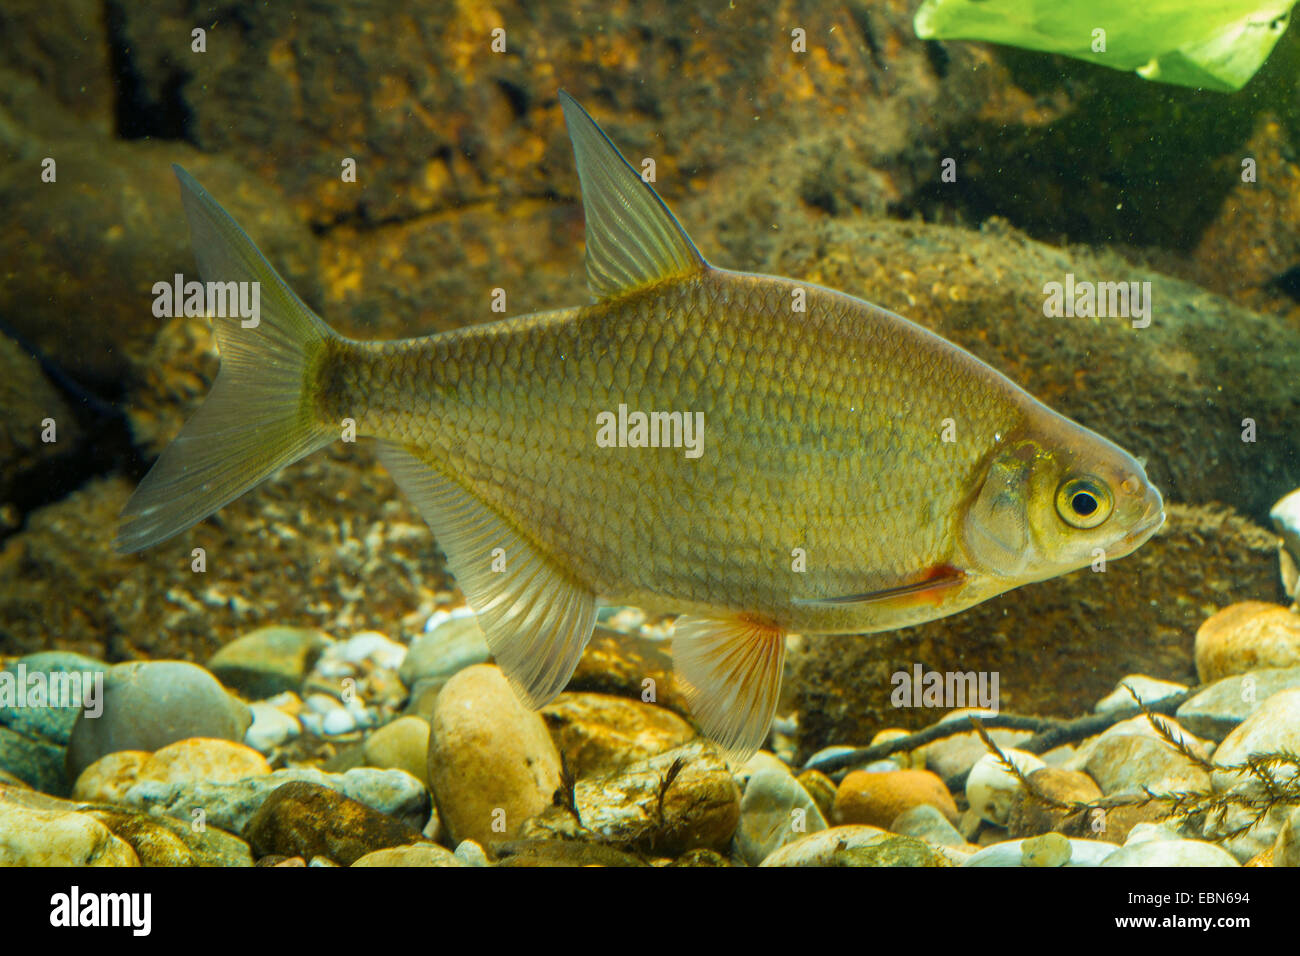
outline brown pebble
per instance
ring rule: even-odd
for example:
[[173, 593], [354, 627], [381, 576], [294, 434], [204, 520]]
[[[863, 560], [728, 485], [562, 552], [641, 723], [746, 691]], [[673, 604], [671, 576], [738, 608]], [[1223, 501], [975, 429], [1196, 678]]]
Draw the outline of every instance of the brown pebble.
[[1200, 680], [1204, 683], [1266, 667], [1286, 667], [1300, 664], [1300, 615], [1280, 605], [1255, 601], [1247, 601], [1230, 605], [1214, 614], [1199, 627], [1195, 640], [1195, 663]]
[[835, 821], [840, 824], [862, 824], [886, 828], [899, 814], [920, 804], [929, 804], [939, 810], [953, 823], [959, 818], [955, 802], [940, 778], [932, 772], [921, 770], [899, 770], [884, 772], [853, 771], [843, 779], [836, 794], [833, 812]]

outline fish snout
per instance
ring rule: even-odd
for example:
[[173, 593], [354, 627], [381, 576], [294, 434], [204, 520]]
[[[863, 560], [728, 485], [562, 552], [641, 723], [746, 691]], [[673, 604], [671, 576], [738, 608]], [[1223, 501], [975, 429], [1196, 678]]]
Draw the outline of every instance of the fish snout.
[[1149, 482], [1143, 481], [1141, 492], [1144, 506], [1140, 516], [1122, 540], [1124, 545], [1135, 548], [1148, 539], [1163, 526], [1166, 518], [1162, 496], [1157, 488]]

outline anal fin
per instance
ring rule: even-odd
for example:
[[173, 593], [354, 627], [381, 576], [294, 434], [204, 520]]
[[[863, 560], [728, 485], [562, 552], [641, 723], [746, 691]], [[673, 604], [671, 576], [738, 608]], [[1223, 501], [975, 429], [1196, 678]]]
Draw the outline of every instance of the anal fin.
[[684, 687], [691, 713], [707, 736], [720, 745], [733, 765], [745, 762], [762, 746], [775, 712], [785, 656], [785, 633], [777, 627], [741, 616], [719, 619], [682, 616], [673, 627], [672, 647], [675, 670]]
[[380, 441], [378, 457], [433, 530], [457, 582], [472, 607], [495, 660], [522, 700], [537, 709], [553, 699], [566, 686], [593, 631], [596, 616], [594, 595], [562, 572], [504, 519], [465, 488], [416, 456], [410, 449], [397, 443]]

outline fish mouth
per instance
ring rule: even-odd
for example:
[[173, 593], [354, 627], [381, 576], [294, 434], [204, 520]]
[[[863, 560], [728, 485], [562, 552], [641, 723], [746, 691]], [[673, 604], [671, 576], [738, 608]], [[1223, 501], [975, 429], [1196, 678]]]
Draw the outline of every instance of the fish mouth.
[[1157, 501], [1151, 503], [1137, 525], [1121, 540], [1121, 544], [1131, 549], [1135, 548], [1150, 537], [1165, 523], [1166, 517], [1162, 502]]

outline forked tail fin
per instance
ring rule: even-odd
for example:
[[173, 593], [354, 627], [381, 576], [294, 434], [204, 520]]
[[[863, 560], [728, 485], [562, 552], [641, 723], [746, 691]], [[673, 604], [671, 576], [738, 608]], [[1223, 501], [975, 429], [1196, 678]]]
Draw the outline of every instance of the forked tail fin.
[[185, 530], [245, 493], [282, 467], [329, 443], [337, 433], [315, 418], [308, 381], [327, 340], [336, 335], [300, 301], [235, 222], [187, 172], [175, 165], [200, 274], [207, 283], [256, 283], [258, 311], [254, 321], [237, 314], [212, 318], [221, 355], [220, 373], [205, 401], [151, 468], [125, 506], [115, 543], [118, 552], [139, 551]]

